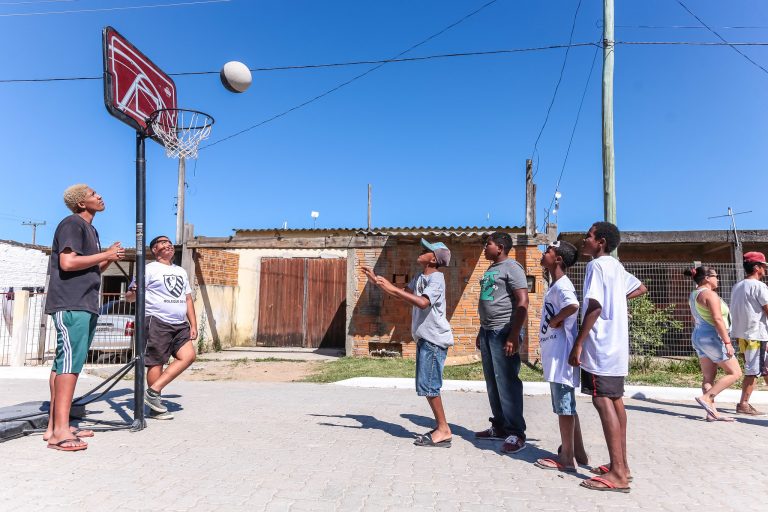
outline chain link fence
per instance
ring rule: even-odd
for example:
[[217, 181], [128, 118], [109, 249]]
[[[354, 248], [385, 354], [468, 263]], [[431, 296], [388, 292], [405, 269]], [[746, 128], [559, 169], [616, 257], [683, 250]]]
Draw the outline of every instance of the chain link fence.
[[[56, 341], [56, 331], [49, 315], [43, 314], [46, 294], [35, 289], [23, 289], [28, 295], [7, 289], [0, 291], [0, 303], [2, 310], [0, 317], [0, 367], [12, 364], [15, 357], [22, 358], [12, 353], [17, 344], [14, 340], [14, 335], [23, 344], [23, 365], [28, 366], [51, 366], [55, 357]], [[126, 302], [120, 294], [102, 294], [100, 304], [100, 312], [93, 341], [88, 354], [86, 364], [92, 366], [129, 362], [133, 354], [135, 318], [135, 309], [134, 304]], [[28, 296], [26, 308], [18, 303], [20, 296]], [[19, 322], [18, 314], [27, 321]]]
[[[630, 344], [632, 353], [671, 357], [693, 356], [694, 352], [691, 345], [691, 335], [694, 326], [688, 303], [689, 296], [695, 285], [691, 278], [683, 275], [684, 270], [692, 268], [692, 263], [663, 263], [623, 262], [625, 269], [637, 277], [648, 289], [647, 299], [652, 303], [653, 307], [638, 308], [630, 301], [630, 312], [635, 311], [630, 323]], [[719, 287], [716, 291], [725, 303], [730, 303], [731, 290], [738, 278], [737, 270], [741, 267], [731, 263], [703, 263], [703, 265], [713, 267], [719, 275]], [[568, 270], [568, 275], [575, 287], [581, 301], [586, 263], [579, 262]], [[660, 342], [654, 346], [649, 346], [648, 337], [644, 335], [649, 326]], [[641, 314], [648, 318], [638, 318]], [[644, 332], [640, 333], [642, 327]]]

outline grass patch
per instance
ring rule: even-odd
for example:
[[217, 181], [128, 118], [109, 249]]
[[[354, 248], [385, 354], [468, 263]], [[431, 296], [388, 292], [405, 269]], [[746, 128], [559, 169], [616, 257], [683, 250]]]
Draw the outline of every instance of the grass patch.
[[[344, 357], [333, 361], [325, 362], [318, 366], [317, 372], [307, 377], [304, 382], [329, 383], [356, 377], [390, 377], [413, 378], [415, 374], [415, 359], [393, 358]], [[481, 363], [476, 362], [471, 364], [446, 366], [444, 370], [444, 379], [451, 380], [484, 380]], [[526, 365], [522, 365], [520, 375], [523, 380], [532, 381], [542, 381], [541, 368], [531, 368]]]
[[[315, 373], [306, 378], [304, 382], [329, 383], [356, 377], [396, 377], [413, 378], [415, 373], [415, 360], [399, 358], [344, 357], [339, 359], [319, 364]], [[633, 357], [630, 366], [630, 373], [626, 380], [626, 384], [678, 387], [689, 387], [698, 388], [701, 384], [701, 375], [698, 360], [694, 357], [677, 360], [671, 360], [659, 358]], [[444, 379], [449, 380], [484, 380], [481, 363], [476, 362], [470, 364], [446, 366], [444, 370]], [[543, 381], [541, 365], [530, 366], [523, 363], [521, 367], [520, 376], [523, 381], [538, 382]], [[738, 390], [741, 385], [740, 381], [731, 387]], [[719, 371], [718, 378], [723, 374]]]

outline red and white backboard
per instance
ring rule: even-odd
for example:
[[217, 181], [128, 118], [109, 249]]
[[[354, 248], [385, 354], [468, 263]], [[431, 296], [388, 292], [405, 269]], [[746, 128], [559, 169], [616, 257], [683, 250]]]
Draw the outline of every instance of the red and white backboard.
[[144, 131], [147, 125], [146, 121], [156, 109], [177, 109], [176, 87], [173, 80], [113, 28], [108, 26], [103, 29], [104, 85], [104, 98], [107, 109], [112, 115], [139, 131]]

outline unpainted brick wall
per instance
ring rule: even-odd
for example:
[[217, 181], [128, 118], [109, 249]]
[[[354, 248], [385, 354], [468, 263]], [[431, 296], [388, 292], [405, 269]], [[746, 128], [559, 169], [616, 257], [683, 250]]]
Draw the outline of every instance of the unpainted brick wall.
[[238, 286], [238, 276], [239, 256], [238, 254], [216, 249], [196, 249], [195, 254], [196, 270], [195, 274], [199, 285], [211, 285], [234, 286]]
[[[395, 275], [407, 275], [408, 281], [421, 271], [416, 259], [421, 251], [419, 244], [401, 242], [387, 243], [384, 248], [368, 249], [356, 249], [355, 254], [355, 285], [354, 306], [350, 326], [350, 334], [353, 338], [353, 356], [368, 356], [373, 347], [378, 348], [385, 347], [402, 353], [403, 357], [415, 357], [415, 346], [410, 333], [411, 306], [382, 292], [379, 288], [370, 284], [362, 271], [363, 266], [372, 267], [377, 274], [392, 280]], [[448, 357], [464, 356], [476, 353], [475, 341], [480, 325], [477, 308], [480, 291], [480, 280], [490, 264], [483, 256], [483, 249], [479, 241], [461, 243], [447, 241], [452, 253], [452, 259], [449, 267], [441, 268], [446, 280], [446, 311], [455, 337], [455, 345], [449, 349]], [[539, 265], [541, 254], [537, 247], [517, 247], [510, 256], [516, 258], [526, 270], [526, 274], [534, 276], [536, 280], [535, 293], [529, 295], [530, 304], [527, 333], [531, 334], [532, 340], [526, 340], [520, 348], [523, 360], [538, 360], [538, 341], [539, 313], [542, 303], [544, 284], [541, 269]]]

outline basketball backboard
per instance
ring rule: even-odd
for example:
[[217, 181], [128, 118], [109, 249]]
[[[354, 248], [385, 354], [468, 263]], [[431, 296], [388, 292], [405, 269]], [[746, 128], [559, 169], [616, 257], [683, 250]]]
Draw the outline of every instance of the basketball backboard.
[[107, 110], [113, 115], [138, 131], [145, 131], [147, 122], [152, 113], [160, 109], [177, 109], [176, 87], [173, 80], [148, 58], [122, 36], [112, 27], [107, 26], [103, 30], [104, 98]]

